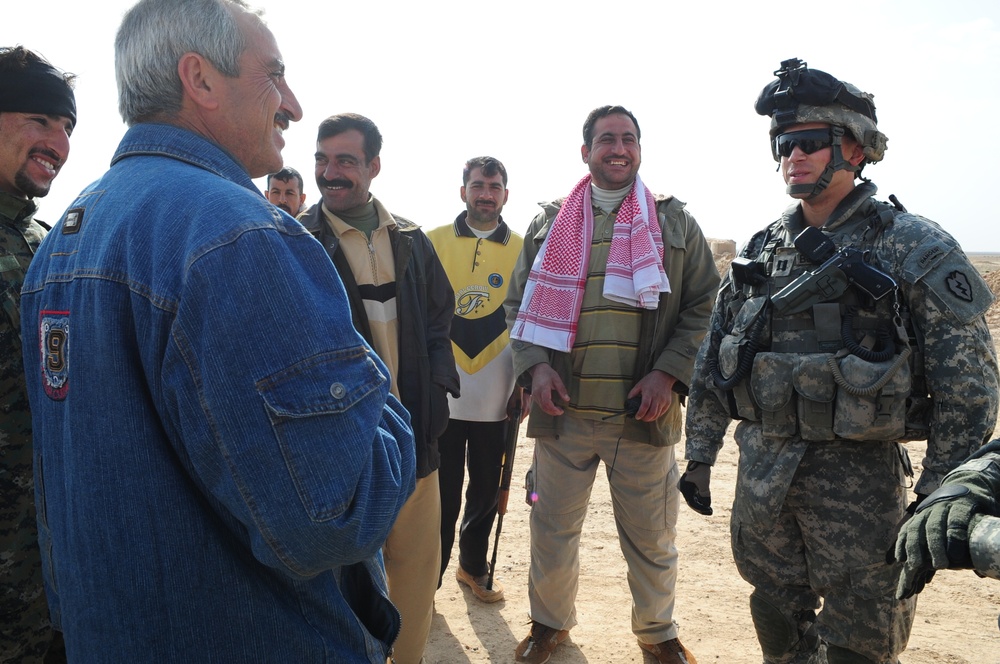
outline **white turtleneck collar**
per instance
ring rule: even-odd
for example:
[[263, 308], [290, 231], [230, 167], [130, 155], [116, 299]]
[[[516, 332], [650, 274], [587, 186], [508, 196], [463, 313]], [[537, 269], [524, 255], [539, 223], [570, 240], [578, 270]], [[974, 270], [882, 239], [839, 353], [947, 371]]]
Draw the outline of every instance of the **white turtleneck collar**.
[[591, 182], [591, 193], [592, 203], [597, 205], [601, 209], [608, 213], [612, 212], [621, 203], [631, 190], [632, 184], [618, 190], [604, 190]]

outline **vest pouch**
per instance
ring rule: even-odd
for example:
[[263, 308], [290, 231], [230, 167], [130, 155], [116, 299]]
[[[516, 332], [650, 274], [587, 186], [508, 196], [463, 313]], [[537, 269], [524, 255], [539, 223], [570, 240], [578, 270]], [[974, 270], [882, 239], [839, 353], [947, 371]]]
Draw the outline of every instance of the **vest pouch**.
[[792, 379], [797, 356], [793, 354], [784, 353], [762, 352], [755, 357], [750, 382], [750, 390], [761, 410], [762, 431], [765, 436], [774, 437], [790, 437], [795, 435], [797, 430], [797, 418]]
[[799, 355], [793, 372], [792, 383], [797, 395], [797, 414], [799, 422], [799, 432], [802, 440], [815, 441], [833, 440], [835, 436], [834, 429], [835, 398], [837, 391], [832, 372], [828, 362], [832, 355], [827, 353], [813, 353]]
[[[732, 332], [724, 337], [720, 343], [718, 367], [723, 377], [730, 378], [738, 373], [741, 364], [747, 365], [755, 347], [761, 347], [769, 337], [769, 316], [761, 311], [767, 301], [766, 297], [760, 296], [747, 299], [734, 317]], [[745, 378], [737, 383], [731, 390], [736, 406], [738, 415], [742, 418], [753, 421], [761, 421], [761, 411], [755, 402], [749, 386], [750, 381]], [[745, 366], [742, 370], [746, 372], [751, 366]]]
[[[746, 340], [731, 333], [722, 339], [719, 350], [719, 368], [724, 377], [732, 376], [738, 364], [740, 351], [745, 345]], [[743, 379], [731, 388], [731, 393], [736, 406], [738, 416], [744, 419], [754, 421], [760, 421], [761, 414], [749, 390], [749, 380]]]
[[874, 363], [866, 361], [854, 355], [848, 355], [837, 362], [844, 384], [839, 385], [834, 422], [834, 431], [841, 438], [858, 441], [897, 441], [904, 437], [906, 430], [906, 406], [911, 386], [911, 375], [909, 363], [899, 355], [888, 361]]

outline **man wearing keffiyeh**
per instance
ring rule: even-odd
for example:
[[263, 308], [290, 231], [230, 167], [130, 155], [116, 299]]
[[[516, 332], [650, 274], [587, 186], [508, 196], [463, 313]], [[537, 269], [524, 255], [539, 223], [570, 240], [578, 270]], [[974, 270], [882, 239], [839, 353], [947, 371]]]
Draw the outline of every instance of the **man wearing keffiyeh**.
[[565, 198], [545, 205], [528, 229], [505, 302], [516, 376], [533, 397], [526, 435], [535, 438], [534, 459], [527, 480], [532, 505], [529, 592], [532, 627], [515, 652], [517, 662], [543, 664], [576, 623], [575, 604], [579, 569], [578, 544], [592, 486], [600, 461], [605, 463], [622, 551], [627, 561], [633, 602], [632, 627], [642, 649], [666, 664], [694, 664], [695, 658], [679, 641], [673, 617], [677, 554], [674, 544], [678, 504], [678, 473], [673, 450], [681, 435], [680, 401], [690, 381], [695, 354], [705, 332], [719, 282], [711, 251], [697, 223], [678, 199], [653, 195], [637, 175], [641, 160], [640, 133], [636, 118], [622, 106], [605, 106], [592, 111], [584, 124], [582, 156], [590, 172]]

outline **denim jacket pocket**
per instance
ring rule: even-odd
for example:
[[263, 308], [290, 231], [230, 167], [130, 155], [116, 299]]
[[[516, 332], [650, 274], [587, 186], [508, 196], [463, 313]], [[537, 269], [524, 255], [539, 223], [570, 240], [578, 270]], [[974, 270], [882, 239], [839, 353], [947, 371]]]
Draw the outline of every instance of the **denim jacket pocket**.
[[[312, 356], [257, 382], [257, 389], [263, 400], [282, 455], [301, 501], [311, 518], [318, 521], [325, 521], [339, 517], [348, 508], [342, 483], [338, 481], [337, 466], [345, 461], [334, 456], [334, 449], [343, 449], [345, 436], [354, 436], [360, 446], [367, 433], [358, 429], [358, 421], [379, 422], [376, 412], [367, 418], [360, 418], [352, 410], [358, 408], [381, 412], [388, 394], [388, 382], [365, 346], [357, 346]], [[328, 450], [318, 449], [314, 442], [325, 438], [332, 439]], [[335, 446], [332, 440], [336, 437], [340, 438]]]

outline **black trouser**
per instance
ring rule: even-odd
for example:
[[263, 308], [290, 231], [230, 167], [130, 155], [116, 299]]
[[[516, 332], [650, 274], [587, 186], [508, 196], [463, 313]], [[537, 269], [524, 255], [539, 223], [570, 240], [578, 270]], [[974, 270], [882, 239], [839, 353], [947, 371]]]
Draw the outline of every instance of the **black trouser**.
[[462, 489], [465, 479], [466, 457], [468, 462], [469, 482], [465, 498], [466, 502], [459, 535], [459, 563], [464, 570], [475, 577], [488, 573], [487, 555], [490, 535], [496, 514], [504, 448], [504, 422], [475, 422], [451, 419], [446, 430], [438, 440], [440, 455], [439, 481], [441, 497], [441, 530], [442, 552], [439, 585], [449, 562], [455, 538], [455, 528], [462, 502]]

